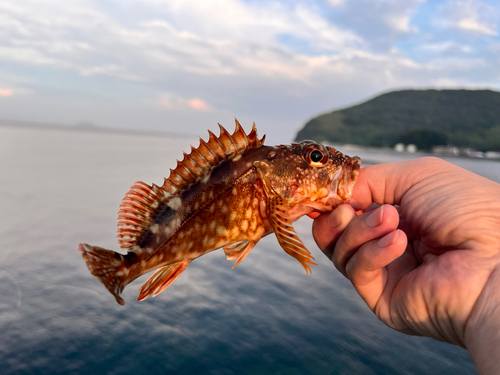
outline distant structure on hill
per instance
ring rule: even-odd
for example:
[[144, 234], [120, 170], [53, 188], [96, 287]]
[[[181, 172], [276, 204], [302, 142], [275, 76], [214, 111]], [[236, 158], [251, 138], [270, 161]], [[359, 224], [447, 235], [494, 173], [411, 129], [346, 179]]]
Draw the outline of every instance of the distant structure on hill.
[[318, 116], [310, 120], [296, 136], [296, 140], [312, 139], [318, 141], [323, 141], [381, 147], [393, 147], [400, 142], [405, 145], [414, 144], [420, 150], [429, 150], [437, 146], [450, 146], [482, 151], [500, 151], [500, 92], [489, 90], [404, 90], [391, 92], [378, 96], [364, 103]]

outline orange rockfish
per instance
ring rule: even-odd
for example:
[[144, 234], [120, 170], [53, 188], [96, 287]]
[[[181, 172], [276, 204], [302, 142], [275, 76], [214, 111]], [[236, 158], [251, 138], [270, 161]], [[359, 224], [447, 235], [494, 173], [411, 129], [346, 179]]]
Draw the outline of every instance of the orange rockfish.
[[117, 236], [120, 247], [128, 251], [125, 255], [109, 250], [80, 243], [79, 249], [92, 274], [98, 278], [123, 306], [124, 302], [120, 295], [126, 285], [145, 273], [156, 270], [141, 288], [138, 300], [143, 300], [164, 290], [184, 271], [191, 261], [209, 252], [222, 247], [228, 260], [236, 260], [235, 266], [243, 260], [262, 237], [274, 232], [281, 247], [300, 262], [309, 274], [314, 259], [295, 233], [291, 223], [301, 217], [314, 211], [325, 212], [350, 199], [360, 166], [360, 158], [348, 157], [331, 147], [308, 141], [271, 147], [263, 145], [265, 136], [258, 140], [255, 124], [247, 135], [236, 120], [236, 129], [231, 136], [221, 125], [219, 138], [209, 131], [209, 142], [200, 139], [200, 146], [184, 156], [161, 186], [136, 182], [125, 196], [119, 210]]

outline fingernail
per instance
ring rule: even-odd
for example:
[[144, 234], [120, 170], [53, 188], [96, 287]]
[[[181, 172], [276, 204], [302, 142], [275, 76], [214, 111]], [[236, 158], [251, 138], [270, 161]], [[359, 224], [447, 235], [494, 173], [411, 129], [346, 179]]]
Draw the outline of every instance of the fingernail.
[[366, 225], [370, 227], [375, 227], [381, 224], [382, 223], [383, 211], [384, 206], [381, 206], [381, 207], [377, 209], [368, 215], [365, 220]]
[[386, 235], [377, 241], [377, 246], [382, 248], [385, 247], [389, 246], [396, 242], [398, 238], [400, 230], [399, 229]]
[[339, 227], [341, 223], [341, 218], [339, 212], [335, 211], [333, 211], [327, 218], [327, 223], [330, 228], [334, 229]]

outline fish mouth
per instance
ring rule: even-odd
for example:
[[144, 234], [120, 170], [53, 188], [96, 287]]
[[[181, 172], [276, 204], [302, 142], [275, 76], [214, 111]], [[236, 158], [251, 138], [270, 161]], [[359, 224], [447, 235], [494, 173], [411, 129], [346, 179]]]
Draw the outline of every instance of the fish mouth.
[[332, 179], [329, 190], [329, 194], [323, 199], [313, 202], [308, 202], [307, 206], [309, 206], [313, 211], [320, 212], [325, 212], [330, 211], [340, 204], [349, 202], [352, 197], [355, 184], [358, 177], [361, 164], [361, 160], [358, 156], [352, 157], [347, 157], [346, 155], [344, 164], [338, 169]]
[[340, 181], [338, 181], [337, 194], [340, 199], [347, 202], [351, 199], [353, 194], [353, 190], [359, 174], [359, 170], [361, 165], [361, 159], [356, 156], [352, 157], [348, 157], [342, 169], [342, 174], [340, 177]]

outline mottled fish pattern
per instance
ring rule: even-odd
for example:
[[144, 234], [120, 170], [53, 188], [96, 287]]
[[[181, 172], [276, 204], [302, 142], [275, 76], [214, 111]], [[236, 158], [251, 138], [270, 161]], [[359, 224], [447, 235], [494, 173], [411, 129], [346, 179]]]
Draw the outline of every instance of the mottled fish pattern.
[[136, 182], [125, 196], [119, 210], [117, 237], [120, 247], [126, 251], [125, 255], [117, 252], [81, 243], [79, 249], [92, 274], [98, 278], [123, 306], [124, 302], [120, 295], [127, 284], [143, 274], [156, 270], [141, 288], [138, 300], [143, 300], [164, 290], [178, 277], [194, 259], [219, 248], [223, 248], [227, 259], [236, 261], [233, 267], [243, 260], [262, 237], [274, 232], [281, 247], [300, 262], [308, 274], [314, 259], [293, 230], [292, 222], [313, 211], [324, 212], [330, 211], [339, 204], [349, 200], [359, 171], [360, 159], [348, 157], [331, 147], [308, 141], [271, 147], [264, 145], [264, 138], [258, 139], [255, 123], [247, 135], [237, 120], [235, 131], [231, 135], [221, 125], [219, 137], [209, 131], [209, 141], [200, 140], [200, 145], [184, 156], [161, 186]]

